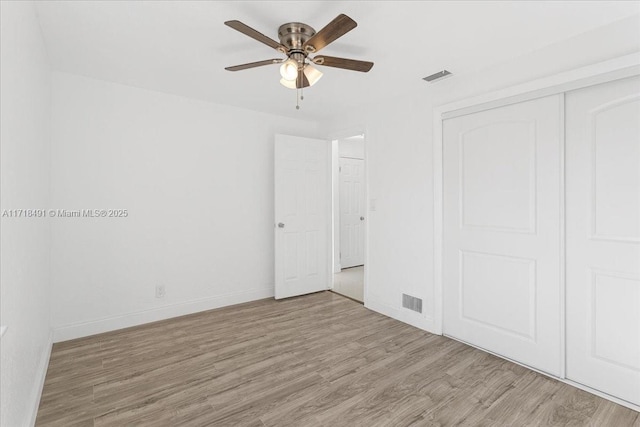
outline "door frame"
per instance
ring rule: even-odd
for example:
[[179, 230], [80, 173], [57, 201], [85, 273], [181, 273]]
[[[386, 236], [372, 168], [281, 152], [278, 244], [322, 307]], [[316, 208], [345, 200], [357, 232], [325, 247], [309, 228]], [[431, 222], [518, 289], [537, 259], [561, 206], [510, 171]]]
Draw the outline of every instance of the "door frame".
[[[339, 164], [338, 141], [350, 137], [357, 135], [364, 135], [364, 176], [365, 184], [364, 188], [365, 208], [364, 241], [364, 268], [363, 287], [364, 305], [366, 306], [368, 302], [369, 262], [369, 216], [370, 212], [369, 203], [369, 174], [368, 161], [369, 149], [367, 137], [368, 134], [366, 125], [358, 125], [347, 128], [330, 133], [327, 139], [331, 142], [330, 169], [331, 167], [330, 177], [336, 178], [333, 173], [338, 168]], [[333, 228], [335, 226], [332, 221], [332, 226], [330, 227], [331, 241], [331, 259], [334, 260], [334, 247], [335, 235]], [[334, 219], [334, 200], [332, 191], [331, 198], [331, 214], [332, 220]], [[334, 269], [332, 266], [331, 271], [331, 282], [330, 289], [333, 289], [333, 279]]]
[[[444, 241], [443, 214], [443, 121], [447, 119], [499, 107], [566, 92], [625, 78], [640, 75], [640, 53], [634, 53], [609, 60], [546, 77], [529, 82], [439, 106], [433, 109], [433, 156], [434, 190], [433, 198], [434, 232], [434, 253], [433, 257], [434, 273], [433, 277], [434, 289], [434, 320], [432, 333], [443, 335], [443, 247]], [[559, 241], [561, 257], [560, 285], [561, 289], [561, 345], [562, 359], [565, 360], [565, 273], [564, 269], [565, 255], [565, 244], [564, 157], [564, 131], [561, 140], [561, 188], [560, 227], [561, 235]], [[565, 364], [561, 371], [561, 376], [557, 379], [637, 411], [640, 409], [624, 401], [565, 379]]]

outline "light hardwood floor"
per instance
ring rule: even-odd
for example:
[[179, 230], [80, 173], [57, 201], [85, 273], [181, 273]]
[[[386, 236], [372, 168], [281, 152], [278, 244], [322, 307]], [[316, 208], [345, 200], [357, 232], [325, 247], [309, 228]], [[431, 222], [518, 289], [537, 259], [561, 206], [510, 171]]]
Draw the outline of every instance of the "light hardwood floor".
[[403, 426], [525, 426], [640, 426], [638, 413], [448, 338], [436, 336], [365, 309], [362, 305], [328, 291], [281, 301], [263, 300], [57, 344], [54, 346], [37, 419], [38, 426]]

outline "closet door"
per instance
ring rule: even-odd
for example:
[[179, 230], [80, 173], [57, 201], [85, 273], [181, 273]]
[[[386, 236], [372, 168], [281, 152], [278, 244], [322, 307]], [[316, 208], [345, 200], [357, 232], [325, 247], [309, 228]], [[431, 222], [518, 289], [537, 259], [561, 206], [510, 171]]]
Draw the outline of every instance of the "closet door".
[[640, 406], [640, 78], [634, 77], [578, 90], [566, 94], [566, 207], [567, 349], [567, 378], [636, 404]]
[[547, 97], [445, 120], [443, 124], [444, 140], [444, 334], [453, 337], [554, 375], [561, 375], [561, 307], [560, 238], [562, 94]]

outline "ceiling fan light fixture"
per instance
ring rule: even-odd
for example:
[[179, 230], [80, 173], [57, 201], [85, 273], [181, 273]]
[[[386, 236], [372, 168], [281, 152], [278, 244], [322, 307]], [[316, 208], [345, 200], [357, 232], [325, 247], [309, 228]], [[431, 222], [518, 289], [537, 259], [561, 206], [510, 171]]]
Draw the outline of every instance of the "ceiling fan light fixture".
[[294, 86], [295, 88], [295, 81], [297, 77], [298, 73], [298, 62], [290, 58], [283, 63], [280, 68], [280, 73], [283, 79], [289, 81], [293, 81]]
[[287, 80], [283, 78], [280, 80], [280, 84], [290, 89], [296, 89], [296, 80]]
[[[224, 68], [229, 71], [239, 71], [278, 63], [281, 77], [280, 83], [286, 88], [295, 89], [298, 102], [303, 99], [303, 89], [314, 85], [319, 81], [323, 74], [311, 64], [362, 72], [368, 72], [374, 64], [372, 62], [326, 56], [322, 55], [310, 59], [309, 54], [316, 53], [357, 27], [357, 23], [345, 14], [340, 14], [317, 33], [310, 25], [298, 22], [291, 22], [281, 25], [278, 30], [278, 42], [237, 20], [226, 21], [225, 25], [251, 38], [268, 46], [287, 56], [281, 59], [276, 58], [233, 66]], [[296, 108], [301, 108], [297, 102]]]
[[320, 80], [320, 79], [323, 75], [323, 73], [314, 67], [313, 67], [309, 64], [307, 64], [304, 69], [304, 74], [308, 81], [309, 81], [309, 85], [312, 86]]

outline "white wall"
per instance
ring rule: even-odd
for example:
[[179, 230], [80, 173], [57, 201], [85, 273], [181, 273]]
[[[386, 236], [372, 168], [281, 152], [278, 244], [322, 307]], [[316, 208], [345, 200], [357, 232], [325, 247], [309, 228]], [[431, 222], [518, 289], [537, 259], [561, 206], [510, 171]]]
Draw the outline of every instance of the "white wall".
[[[52, 199], [54, 207], [60, 209], [128, 209], [127, 218], [57, 218], [53, 223], [52, 276], [54, 296], [53, 313], [56, 341], [63, 340], [191, 312], [272, 296], [274, 283], [273, 196], [273, 138], [275, 133], [316, 136], [316, 123], [279, 117], [56, 72], [53, 78], [53, 142]], [[166, 286], [166, 297], [155, 299], [155, 287], [160, 284]]]
[[[369, 198], [377, 200], [377, 211], [368, 213], [368, 255], [366, 273], [367, 292], [364, 301], [368, 307], [429, 330], [434, 330], [433, 241], [433, 151], [432, 124], [434, 107], [458, 100], [635, 52], [640, 51], [639, 17], [635, 16], [531, 53], [506, 63], [475, 73], [457, 75], [433, 84], [425, 83], [423, 90], [413, 94], [339, 113], [322, 122], [321, 126], [329, 135], [347, 129], [364, 129], [366, 136], [366, 152], [369, 193]], [[401, 308], [401, 293], [423, 298], [423, 316]]]
[[[0, 115], [0, 151], [2, 178], [1, 186], [0, 211], [11, 209], [46, 209], [49, 203], [50, 141], [50, 70], [43, 40], [32, 2], [4, 2], [0, 3], [1, 28], [0, 41], [0, 92], [1, 96]], [[34, 422], [51, 346], [49, 286], [50, 248], [50, 223], [47, 219], [3, 217], [1, 221], [0, 323], [8, 327], [0, 342], [0, 426], [27, 426]]]

